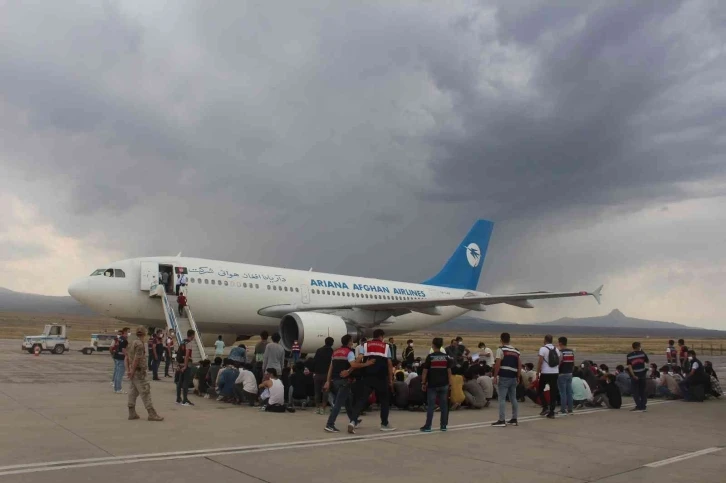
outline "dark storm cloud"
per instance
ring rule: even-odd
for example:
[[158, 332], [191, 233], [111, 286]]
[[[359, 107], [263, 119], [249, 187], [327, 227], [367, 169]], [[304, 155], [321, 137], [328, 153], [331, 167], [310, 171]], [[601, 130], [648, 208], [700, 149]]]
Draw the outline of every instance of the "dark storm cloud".
[[[230, 3], [212, 8], [200, 1], [154, 7], [152, 3], [106, 2], [99, 6], [6, 4], [0, 17], [0, 129], [3, 133], [0, 162], [7, 176], [0, 180], [0, 189], [38, 207], [40, 215], [62, 233], [81, 240], [91, 235], [128, 256], [177, 253], [274, 265], [421, 281], [437, 271], [476, 218], [493, 218], [497, 224], [482, 284], [493, 290], [539, 289], [543, 280], [558, 288], [597, 281], [602, 274], [645, 265], [657, 258], [646, 250], [624, 251], [617, 240], [608, 240], [607, 255], [587, 266], [595, 241], [579, 230], [642, 209], [659, 209], [677, 202], [722, 194], [725, 165], [719, 157], [724, 138], [723, 15], [719, 5], [706, 2], [506, 2], [495, 3], [389, 2], [309, 2], [299, 5]], [[559, 246], [571, 242], [578, 266], [563, 261], [553, 269]], [[657, 255], [678, 256], [689, 244], [683, 235]]]
[[[616, 5], [609, 2], [589, 11], [581, 26], [569, 33], [560, 33], [556, 29], [568, 30], [582, 12], [570, 7], [536, 7], [521, 15], [501, 9], [499, 37], [503, 43], [538, 54], [529, 84], [535, 95], [520, 100], [503, 97], [491, 99], [471, 85], [460, 87], [448, 82], [452, 75], [445, 64], [432, 68], [434, 80], [453, 95], [464, 132], [434, 134], [431, 141], [435, 154], [432, 164], [440, 185], [425, 193], [424, 199], [449, 202], [476, 201], [491, 203], [500, 218], [538, 217], [543, 214], [586, 210], [595, 211], [614, 206], [644, 207], [661, 200], [677, 200], [691, 197], [679, 184], [725, 176], [726, 166], [717, 156], [722, 147], [709, 128], [686, 142], [655, 142], [652, 135], [724, 124], [715, 113], [723, 111], [723, 103], [704, 111], [685, 111], [668, 118], [657, 115], [674, 89], [689, 89], [691, 82], [707, 84], [716, 81], [711, 76], [724, 71], [724, 61], [712, 62], [697, 71], [688, 72], [698, 60], [700, 45], [689, 40], [689, 28], [674, 31], [663, 24], [685, 4], [681, 2], [643, 2]], [[723, 31], [716, 31], [717, 38], [723, 42]], [[549, 33], [556, 38], [543, 40]]]

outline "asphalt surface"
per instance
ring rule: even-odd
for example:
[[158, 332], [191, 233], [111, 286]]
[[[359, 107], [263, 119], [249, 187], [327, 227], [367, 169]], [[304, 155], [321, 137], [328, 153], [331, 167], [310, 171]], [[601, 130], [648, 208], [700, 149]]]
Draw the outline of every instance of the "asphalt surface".
[[[152, 384], [152, 397], [165, 422], [127, 421], [126, 397], [113, 394], [110, 385], [112, 363], [108, 354], [85, 355], [75, 352], [57, 356], [44, 353], [38, 357], [20, 351], [20, 341], [0, 341], [0, 476], [3, 482], [82, 481], [117, 479], [141, 481], [229, 481], [248, 482], [367, 481], [489, 481], [575, 481], [626, 482], [675, 481], [726, 482], [726, 402], [719, 400], [696, 403], [650, 401], [648, 413], [630, 413], [631, 400], [620, 410], [583, 410], [572, 416], [548, 420], [537, 417], [539, 409], [530, 403], [520, 405], [520, 427], [494, 428], [489, 424], [497, 419], [496, 404], [485, 410], [452, 412], [448, 432], [418, 433], [425, 414], [392, 410], [390, 420], [399, 430], [388, 434], [378, 431], [377, 412], [370, 413], [356, 435], [324, 433], [325, 418], [309, 410], [288, 414], [270, 414], [195, 397], [196, 407], [187, 408], [174, 405], [174, 385], [168, 380]], [[613, 366], [625, 357], [614, 355], [590, 355], [586, 358]], [[717, 371], [726, 374], [726, 357], [703, 357], [713, 361]]]

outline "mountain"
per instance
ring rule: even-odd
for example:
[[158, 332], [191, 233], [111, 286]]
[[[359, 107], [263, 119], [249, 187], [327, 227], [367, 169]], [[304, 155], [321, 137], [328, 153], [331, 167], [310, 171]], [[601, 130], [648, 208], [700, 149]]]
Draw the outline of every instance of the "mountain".
[[16, 292], [0, 287], [0, 311], [7, 312], [44, 313], [52, 314], [75, 315], [98, 316], [94, 312], [79, 303], [69, 296], [48, 296], [33, 294]]
[[455, 319], [434, 326], [434, 330], [437, 332], [451, 332], [455, 333], [474, 332], [487, 332], [500, 330], [502, 326], [506, 325], [509, 323], [498, 322], [467, 316], [462, 316]]
[[567, 327], [587, 327], [610, 328], [647, 329], [695, 329], [685, 325], [676, 323], [634, 318], [626, 316], [620, 310], [616, 309], [603, 316], [590, 317], [584, 318], [572, 318], [568, 317], [562, 318], [552, 321], [541, 323], [541, 325]]

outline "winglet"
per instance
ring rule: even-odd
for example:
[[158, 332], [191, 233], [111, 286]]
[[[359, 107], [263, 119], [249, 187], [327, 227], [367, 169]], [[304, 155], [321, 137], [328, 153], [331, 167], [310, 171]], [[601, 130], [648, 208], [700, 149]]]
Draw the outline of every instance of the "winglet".
[[603, 285], [602, 285], [599, 287], [589, 295], [591, 295], [594, 297], [599, 305], [601, 304], [601, 292], [603, 288]]

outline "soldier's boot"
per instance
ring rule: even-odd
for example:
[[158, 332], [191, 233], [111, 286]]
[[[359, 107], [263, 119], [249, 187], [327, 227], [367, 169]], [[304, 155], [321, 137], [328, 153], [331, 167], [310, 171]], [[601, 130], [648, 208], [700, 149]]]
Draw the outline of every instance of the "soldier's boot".
[[135, 407], [128, 407], [129, 412], [129, 416], [128, 418], [129, 420], [133, 420], [140, 419], [140, 417], [137, 413], [135, 409]]
[[148, 410], [148, 421], [163, 421], [164, 419], [163, 417], [159, 416], [156, 412], [154, 408], [152, 408]]

